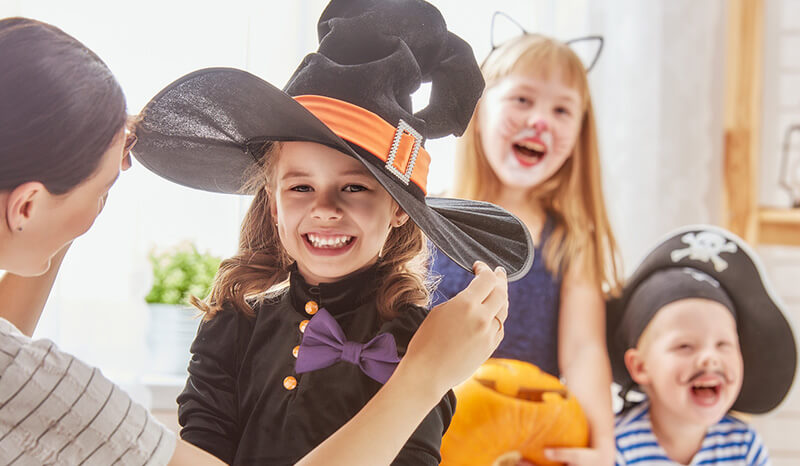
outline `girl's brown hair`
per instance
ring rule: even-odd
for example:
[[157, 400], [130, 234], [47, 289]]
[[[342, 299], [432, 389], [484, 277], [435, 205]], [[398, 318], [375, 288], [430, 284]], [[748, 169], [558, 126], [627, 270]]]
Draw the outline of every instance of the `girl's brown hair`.
[[[599, 154], [593, 108], [585, 68], [577, 55], [565, 44], [537, 34], [526, 34], [504, 44], [490, 54], [481, 66], [488, 89], [513, 72], [534, 73], [545, 80], [556, 73], [565, 84], [577, 90], [582, 99], [584, 107], [580, 133], [572, 155], [552, 177], [537, 187], [533, 195], [553, 218], [555, 225], [544, 252], [546, 266], [551, 273], [564, 272], [572, 261], [581, 255], [587, 278], [610, 294], [618, 293], [621, 282], [618, 248], [607, 216], [602, 187]], [[456, 181], [453, 194], [457, 197], [491, 202], [501, 188], [501, 182], [489, 165], [484, 153], [476, 116], [481, 106], [480, 100], [472, 119], [463, 137], [459, 139], [457, 147]]]
[[[273, 186], [275, 169], [280, 153], [281, 143], [268, 143], [263, 150], [262, 165], [254, 165], [242, 193], [256, 193], [243, 221], [237, 254], [221, 263], [209, 295], [204, 301], [191, 297], [191, 303], [207, 314], [205, 319], [210, 319], [227, 304], [231, 304], [235, 310], [251, 317], [255, 314], [250, 303], [256, 303], [270, 291], [286, 284], [292, 260], [281, 243], [270, 208], [272, 200], [269, 193]], [[427, 271], [429, 252], [427, 241], [419, 227], [410, 220], [403, 225], [392, 229], [388, 236], [377, 264], [376, 276], [377, 290], [376, 300], [378, 312], [385, 321], [394, 318], [402, 307], [408, 304], [428, 306], [432, 284], [428, 282]]]

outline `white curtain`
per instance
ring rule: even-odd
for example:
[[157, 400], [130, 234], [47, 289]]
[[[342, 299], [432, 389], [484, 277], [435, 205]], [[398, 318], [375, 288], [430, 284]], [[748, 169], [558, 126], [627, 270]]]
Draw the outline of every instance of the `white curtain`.
[[601, 143], [607, 203], [629, 273], [656, 240], [672, 228], [689, 223], [715, 223], [719, 220], [722, 184], [722, 137], [723, 65], [725, 30], [724, 2], [720, 0], [708, 1], [676, 0], [668, 2], [628, 0], [605, 0], [590, 3], [590, 25], [606, 36], [606, 51], [592, 77]]

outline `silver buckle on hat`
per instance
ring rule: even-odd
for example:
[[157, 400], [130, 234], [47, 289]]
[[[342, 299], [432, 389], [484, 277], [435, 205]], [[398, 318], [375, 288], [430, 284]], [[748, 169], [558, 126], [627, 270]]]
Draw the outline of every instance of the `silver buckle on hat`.
[[[423, 139], [422, 135], [408, 124], [404, 120], [400, 119], [396, 130], [390, 151], [385, 165], [386, 169], [399, 178], [405, 184], [408, 186]], [[405, 133], [414, 138], [414, 142], [409, 159], [404, 172], [399, 171], [394, 165], [394, 163], [402, 136]]]

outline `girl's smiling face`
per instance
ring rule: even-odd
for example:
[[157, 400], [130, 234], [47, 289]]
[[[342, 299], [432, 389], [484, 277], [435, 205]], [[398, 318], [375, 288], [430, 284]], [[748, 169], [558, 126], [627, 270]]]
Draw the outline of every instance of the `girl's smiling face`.
[[742, 383], [743, 365], [735, 319], [728, 309], [715, 301], [696, 298], [674, 301], [657, 312], [642, 335], [637, 348], [627, 350], [636, 357], [626, 355], [626, 365], [631, 360], [628, 367], [633, 379], [643, 387], [647, 393], [653, 410], [672, 419], [695, 425], [709, 426], [719, 421], [731, 407], [738, 396]]
[[409, 218], [388, 193], [358, 160], [326, 146], [308, 142], [283, 142], [275, 168], [271, 187], [272, 215], [277, 224], [280, 240], [290, 257], [297, 262], [299, 271], [308, 283], [315, 284], [335, 281], [368, 267], [375, 263], [392, 228], [402, 225]]
[[583, 103], [580, 95], [575, 89], [564, 84], [558, 72], [549, 73], [548, 77], [539, 77], [531, 70], [518, 70], [501, 79], [487, 90], [479, 105], [477, 119], [482, 148], [489, 164], [501, 182], [507, 187], [519, 189], [535, 188], [555, 174], [572, 154], [580, 130], [583, 117]]

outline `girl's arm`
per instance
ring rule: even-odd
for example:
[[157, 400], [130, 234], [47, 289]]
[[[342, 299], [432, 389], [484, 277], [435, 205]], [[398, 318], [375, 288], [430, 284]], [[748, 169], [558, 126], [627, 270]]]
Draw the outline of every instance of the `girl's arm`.
[[600, 288], [585, 278], [581, 261], [576, 261], [565, 274], [561, 289], [558, 348], [560, 369], [568, 388], [577, 398], [586, 414], [590, 430], [590, 449], [548, 449], [550, 459], [576, 465], [610, 465], [614, 463], [614, 446], [613, 415], [611, 399], [611, 373], [605, 339], [605, 302]]
[[298, 465], [378, 465], [391, 463], [419, 424], [449, 389], [466, 379], [489, 357], [504, 336], [497, 320], [505, 321], [508, 306], [506, 274], [502, 269], [491, 271], [484, 263], [476, 263], [475, 270], [476, 276], [468, 287], [449, 301], [433, 308], [410, 342], [408, 350], [390, 379], [357, 415], [300, 461]]
[[[449, 301], [434, 308], [422, 323], [409, 344], [408, 350], [390, 379], [356, 416], [296, 464], [308, 466], [324, 465], [371, 466], [391, 463], [419, 424], [450, 388], [468, 378], [492, 353], [503, 337], [503, 332], [496, 321], [505, 321], [508, 307], [506, 274], [501, 268], [493, 272], [483, 262], [475, 265], [476, 276], [467, 288]], [[223, 465], [217, 458], [187, 442], [179, 440], [169, 465]]]
[[50, 267], [45, 274], [35, 277], [22, 277], [8, 272], [0, 278], [0, 301], [4, 304], [0, 310], [0, 316], [10, 322], [24, 334], [30, 337], [35, 329], [53, 285], [57, 274], [69, 246], [67, 245], [52, 258]]

